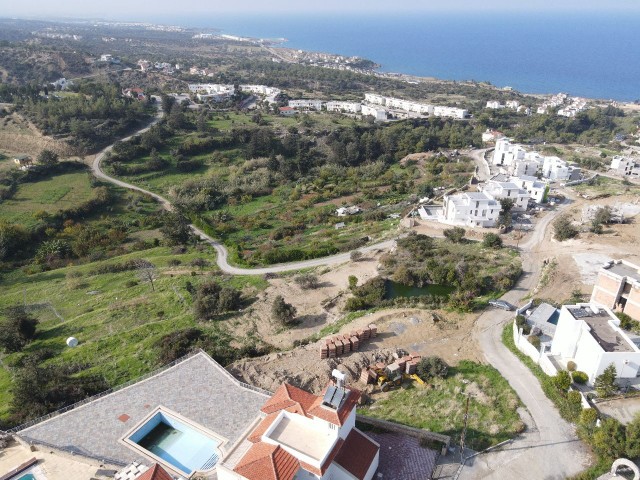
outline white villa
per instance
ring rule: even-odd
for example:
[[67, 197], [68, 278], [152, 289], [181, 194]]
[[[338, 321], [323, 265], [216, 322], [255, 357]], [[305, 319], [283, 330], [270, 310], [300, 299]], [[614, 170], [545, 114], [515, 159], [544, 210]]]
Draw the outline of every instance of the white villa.
[[530, 198], [539, 204], [544, 203], [546, 195], [548, 191], [548, 184], [533, 176], [523, 175], [510, 178], [510, 182], [514, 183], [528, 192]]
[[329, 385], [320, 397], [284, 383], [263, 406], [253, 429], [248, 432], [217, 468], [218, 480], [372, 480], [379, 465], [380, 445], [355, 427], [357, 401], [360, 397], [359, 391], [342, 386], [339, 380], [338, 385]]
[[357, 113], [361, 112], [362, 104], [355, 102], [335, 101], [331, 101], [326, 103], [326, 107], [327, 111], [332, 112], [338, 112]]
[[365, 116], [372, 116], [376, 120], [387, 120], [387, 112], [385, 109], [377, 107], [365, 105], [362, 105], [361, 113]]
[[512, 144], [512, 139], [504, 137], [496, 141], [496, 144], [492, 161], [493, 165], [502, 166], [510, 166], [519, 161], [523, 161], [525, 158], [526, 151], [522, 145], [516, 144]]
[[534, 176], [541, 172], [543, 177], [553, 181], [557, 181], [576, 180], [580, 178], [581, 169], [570, 165], [565, 161], [556, 156], [545, 156], [541, 155], [537, 152], [529, 152], [521, 145], [512, 143], [512, 139], [506, 137], [497, 140], [492, 161], [493, 165], [500, 166], [502, 171], [507, 174], [519, 177], [526, 176]]
[[620, 327], [620, 321], [610, 309], [594, 303], [582, 303], [574, 305], [565, 305], [561, 308], [555, 333], [551, 346], [551, 355], [559, 356], [563, 362], [574, 361], [577, 365], [577, 369], [586, 373], [590, 385], [611, 364], [615, 365], [618, 379], [636, 379], [640, 366], [640, 350]]
[[306, 110], [314, 110], [318, 111], [322, 110], [324, 102], [320, 100], [314, 99], [298, 99], [296, 100], [289, 100], [288, 106], [292, 108]]
[[489, 195], [482, 192], [467, 192], [462, 194], [450, 195], [445, 195], [444, 200], [443, 214], [445, 222], [453, 224], [480, 227], [494, 227], [501, 209], [499, 202]]
[[578, 179], [581, 171], [580, 167], [574, 167], [570, 165], [565, 161], [555, 156], [548, 157], [544, 157], [544, 162], [542, 168], [542, 175], [552, 181], [557, 180], [571, 180]]
[[216, 102], [222, 102], [232, 97], [235, 93], [235, 88], [233, 85], [215, 84], [188, 84], [189, 92], [197, 94], [198, 99], [202, 101], [209, 100]]
[[501, 182], [492, 180], [483, 185], [482, 192], [496, 200], [506, 199], [508, 198], [514, 201], [513, 211], [526, 211], [530, 196], [528, 192], [513, 182]]

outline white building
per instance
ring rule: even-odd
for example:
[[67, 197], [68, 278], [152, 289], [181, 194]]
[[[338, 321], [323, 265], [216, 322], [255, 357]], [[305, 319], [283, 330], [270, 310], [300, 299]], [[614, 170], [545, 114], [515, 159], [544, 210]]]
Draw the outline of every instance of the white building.
[[283, 116], [294, 116], [298, 113], [297, 112], [294, 108], [290, 107], [286, 106], [288, 107], [279, 107], [279, 114]]
[[487, 101], [486, 106], [485, 108], [490, 109], [503, 109], [506, 107], [498, 101]]
[[492, 163], [493, 165], [506, 166], [510, 166], [517, 162], [517, 161], [524, 160], [526, 151], [522, 145], [511, 143], [512, 139], [504, 137], [496, 141], [496, 145], [494, 151]]
[[510, 182], [514, 183], [523, 189], [527, 191], [531, 199], [540, 204], [545, 202], [547, 193], [549, 188], [547, 183], [541, 181], [536, 177], [523, 175], [525, 176], [514, 176], [510, 178]]
[[319, 111], [322, 109], [323, 103], [321, 100], [313, 99], [298, 99], [296, 100], [289, 100], [288, 106], [292, 108], [304, 110], [314, 110]]
[[263, 406], [257, 423], [217, 467], [217, 479], [225, 480], [372, 480], [379, 465], [380, 445], [355, 427], [357, 403], [361, 392], [339, 386], [329, 385], [321, 397], [284, 383]]
[[565, 161], [555, 156], [553, 156], [544, 158], [544, 163], [542, 167], [542, 176], [552, 181], [559, 180], [559, 181], [566, 180], [576, 180], [580, 178], [581, 169], [570, 165]]
[[[525, 159], [516, 162], [512, 165], [507, 168], [507, 173], [514, 176], [535, 176], [540, 171], [544, 161], [544, 157], [540, 156], [536, 153], [535, 155], [530, 155], [529, 153], [525, 155]], [[539, 159], [535, 157], [539, 157]]]
[[443, 209], [444, 221], [448, 223], [460, 225], [480, 227], [494, 227], [498, 218], [501, 208], [500, 204], [492, 197], [482, 192], [467, 192], [462, 194], [448, 195], [444, 195], [444, 204]]
[[360, 113], [362, 107], [360, 103], [353, 102], [337, 101], [331, 101], [326, 103], [326, 107], [327, 111], [332, 112]]
[[264, 96], [274, 97], [280, 94], [281, 90], [277, 88], [263, 85], [240, 85], [240, 89], [245, 92], [248, 92]]
[[515, 100], [511, 100], [506, 102], [506, 107], [514, 110], [518, 110], [520, 106], [519, 102]]
[[530, 196], [527, 191], [521, 188], [514, 183], [510, 182], [489, 181], [482, 187], [482, 192], [494, 199], [498, 201], [505, 199], [510, 199], [514, 201], [513, 211], [526, 211]]
[[382, 106], [386, 106], [386, 103], [387, 97], [380, 95], [376, 94], [366, 93], [365, 96], [365, 101], [369, 103], [378, 105]]
[[634, 169], [636, 165], [635, 161], [628, 157], [620, 156], [617, 155], [612, 158], [610, 169], [614, 170], [618, 175], [628, 176], [632, 175]]
[[387, 112], [384, 108], [374, 107], [375, 106], [362, 105], [361, 111], [362, 115], [367, 116], [373, 116], [375, 120], [387, 120]]
[[468, 110], [454, 107], [434, 106], [433, 109], [433, 115], [439, 117], [446, 117], [462, 119], [466, 118], [468, 115]]
[[235, 93], [235, 88], [233, 85], [215, 84], [189, 84], [188, 86], [190, 93], [196, 93], [199, 100], [203, 101], [210, 100], [216, 102], [221, 102], [230, 99]]
[[620, 321], [609, 309], [594, 303], [584, 303], [573, 305], [566, 305], [561, 308], [555, 333], [551, 346], [551, 354], [560, 356], [564, 363], [571, 360], [577, 364], [577, 370], [585, 372], [588, 376], [590, 385], [611, 364], [615, 365], [618, 379], [635, 379], [638, 375], [640, 364], [640, 350], [620, 327]]
[[342, 207], [338, 208], [335, 212], [337, 216], [343, 217], [358, 214], [362, 212], [361, 208], [357, 206], [351, 206], [347, 207]]

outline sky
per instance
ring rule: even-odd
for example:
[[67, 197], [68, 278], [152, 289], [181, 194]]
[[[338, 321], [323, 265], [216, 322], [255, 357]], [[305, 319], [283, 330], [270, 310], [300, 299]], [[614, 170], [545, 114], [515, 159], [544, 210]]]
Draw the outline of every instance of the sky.
[[636, 0], [391, 0], [218, 0], [156, 0], [144, 2], [132, 2], [128, 0], [65, 0], [61, 1], [41, 0], [0, 0], [0, 17], [44, 18], [49, 17], [62, 18], [66, 17], [143, 20], [150, 15], [154, 17], [174, 14], [182, 16], [202, 13], [211, 15], [217, 12], [228, 14], [237, 13], [290, 13], [299, 14], [316, 12], [327, 13], [397, 13], [439, 11], [477, 11], [498, 10], [521, 11], [540, 11], [629, 10], [640, 12], [640, 2]]

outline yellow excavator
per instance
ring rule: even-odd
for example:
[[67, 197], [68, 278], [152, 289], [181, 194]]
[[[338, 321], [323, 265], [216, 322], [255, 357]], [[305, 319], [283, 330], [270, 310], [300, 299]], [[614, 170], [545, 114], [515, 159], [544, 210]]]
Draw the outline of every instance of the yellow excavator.
[[425, 384], [423, 380], [416, 374], [405, 374], [401, 373], [397, 365], [392, 364], [383, 369], [376, 369], [377, 377], [377, 383], [383, 392], [386, 392], [394, 388], [401, 386], [404, 380], [413, 380], [417, 382], [421, 385]]

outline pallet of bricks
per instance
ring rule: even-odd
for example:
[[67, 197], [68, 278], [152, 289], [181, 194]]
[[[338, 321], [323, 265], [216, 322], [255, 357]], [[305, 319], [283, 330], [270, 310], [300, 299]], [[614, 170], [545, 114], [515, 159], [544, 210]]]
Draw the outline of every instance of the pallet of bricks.
[[359, 350], [361, 343], [377, 336], [377, 326], [374, 324], [370, 324], [367, 328], [360, 330], [354, 330], [349, 333], [327, 339], [320, 349], [320, 359], [335, 358], [348, 353]]

